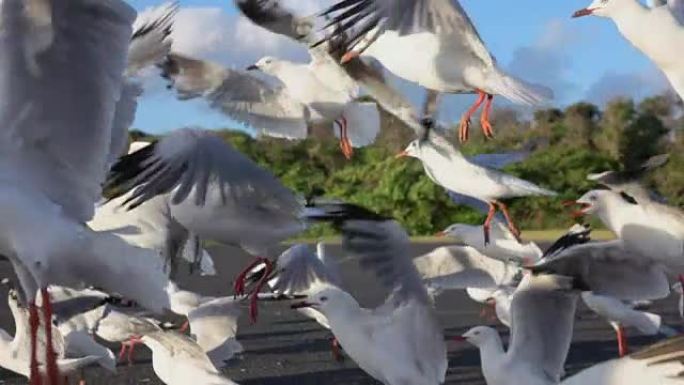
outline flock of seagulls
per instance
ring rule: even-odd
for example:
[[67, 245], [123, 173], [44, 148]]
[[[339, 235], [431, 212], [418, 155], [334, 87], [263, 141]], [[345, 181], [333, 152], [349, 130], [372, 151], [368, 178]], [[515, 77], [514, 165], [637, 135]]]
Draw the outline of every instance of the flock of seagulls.
[[[464, 156], [435, 119], [441, 93], [473, 93], [478, 97], [458, 123], [458, 142], [468, 141], [472, 117], [479, 109], [482, 134], [492, 138], [491, 109], [495, 94], [519, 104], [538, 105], [553, 98], [549, 89], [514, 77], [499, 67], [458, 0], [343, 0], [313, 16], [293, 14], [276, 0], [235, 0], [235, 6], [256, 25], [307, 45], [312, 60], [302, 64], [266, 56], [242, 71], [174, 52], [171, 32], [180, 3], [163, 4], [138, 14], [124, 0], [0, 0], [0, 121], [0, 253], [11, 262], [18, 280], [3, 280], [10, 287], [8, 304], [16, 325], [14, 337], [0, 329], [0, 366], [29, 378], [31, 384], [57, 385], [91, 364], [116, 372], [117, 360], [132, 359], [137, 344], [151, 349], [154, 372], [164, 384], [234, 384], [220, 370], [241, 350], [237, 323], [247, 305], [252, 322], [258, 322], [258, 303], [284, 302], [330, 331], [333, 350], [338, 357], [342, 350], [370, 376], [386, 385], [443, 384], [448, 366], [446, 341], [436, 316], [435, 297], [447, 290], [464, 290], [476, 301], [492, 307], [497, 318], [512, 331], [507, 349], [495, 329], [478, 325], [457, 338], [479, 347], [485, 379], [489, 385], [597, 384], [602, 385], [683, 384], [684, 339], [644, 307], [684, 287], [684, 213], [643, 188], [638, 179], [667, 161], [667, 155], [651, 158], [638, 170], [612, 171], [587, 176], [603, 188], [590, 191], [567, 205], [576, 206], [573, 216], [596, 216], [617, 238], [610, 241], [591, 241], [589, 227], [577, 224], [545, 251], [533, 242], [524, 242], [503, 200], [524, 197], [554, 197], [556, 192], [502, 172], [501, 167], [524, 158], [525, 153]], [[372, 144], [380, 130], [381, 109], [413, 129], [417, 137], [399, 155], [420, 159], [427, 176], [459, 204], [468, 204], [488, 214], [482, 226], [453, 224], [439, 234], [455, 242], [414, 259], [408, 235], [398, 222], [361, 206], [315, 197], [301, 198], [266, 170], [209, 131], [182, 127], [152, 143], [128, 142], [128, 132], [144, 89], [141, 74], [155, 67], [180, 99], [198, 99], [261, 134], [296, 139], [307, 137], [315, 125], [335, 130], [343, 156], [351, 158], [355, 148]], [[648, 7], [635, 0], [597, 0], [573, 16], [595, 15], [613, 18], [621, 33], [660, 67], [680, 96], [684, 96], [684, 66], [678, 53], [684, 40], [683, 1], [656, 2]], [[343, 250], [374, 275], [388, 293], [381, 306], [367, 310], [350, 294], [323, 243], [315, 250], [297, 244], [278, 255], [278, 245], [318, 222], [329, 222], [342, 233]], [[579, 299], [616, 329], [620, 357], [566, 377], [565, 368]], [[212, 298], [184, 289], [175, 280], [179, 265], [190, 265], [200, 276], [217, 274], [203, 240], [239, 247], [256, 258], [234, 281], [234, 293]], [[417, 111], [384, 77], [385, 71], [422, 86], [428, 91], [424, 111]], [[668, 338], [642, 351], [630, 353], [624, 327]], [[181, 325], [160, 321], [172, 313], [187, 321]], [[103, 342], [122, 344], [118, 357]]]

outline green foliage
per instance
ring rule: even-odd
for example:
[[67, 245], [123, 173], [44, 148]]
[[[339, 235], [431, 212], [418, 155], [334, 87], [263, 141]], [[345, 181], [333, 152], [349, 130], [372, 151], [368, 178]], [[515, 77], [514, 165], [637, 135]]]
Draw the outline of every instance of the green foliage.
[[[682, 123], [671, 119], [671, 112], [678, 108], [665, 96], [645, 100], [637, 106], [630, 100], [619, 99], [609, 103], [604, 112], [589, 103], [578, 103], [563, 109], [536, 110], [532, 121], [521, 121], [516, 111], [500, 110], [492, 117], [498, 133], [495, 140], [486, 141], [476, 134], [461, 150], [467, 155], [490, 152], [501, 152], [531, 146], [537, 148], [526, 161], [507, 167], [507, 172], [560, 193], [557, 198], [520, 198], [510, 202], [510, 208], [520, 227], [527, 229], [560, 228], [569, 226], [573, 222], [560, 203], [565, 200], [575, 199], [596, 185], [586, 179], [588, 173], [631, 167], [656, 154], [667, 152], [671, 154], [670, 163], [655, 173], [649, 182], [674, 204], [684, 205], [684, 141], [679, 130], [669, 130], [665, 125], [681, 127]], [[353, 160], [347, 161], [341, 154], [337, 141], [329, 136], [295, 142], [281, 139], [265, 138], [255, 139], [243, 133], [225, 130], [216, 133], [256, 162], [269, 169], [289, 187], [304, 196], [316, 189], [324, 191], [326, 196], [368, 206], [381, 213], [395, 217], [414, 235], [431, 235], [455, 222], [482, 223], [483, 215], [467, 207], [460, 207], [451, 202], [443, 189], [428, 179], [419, 161], [414, 159], [395, 159], [394, 154], [405, 146], [413, 136], [388, 115], [383, 115], [383, 128], [374, 146], [355, 150]], [[308, 236], [319, 236], [333, 233], [329, 227], [321, 226], [310, 230]], [[135, 140], [150, 140], [146, 134], [136, 130]]]

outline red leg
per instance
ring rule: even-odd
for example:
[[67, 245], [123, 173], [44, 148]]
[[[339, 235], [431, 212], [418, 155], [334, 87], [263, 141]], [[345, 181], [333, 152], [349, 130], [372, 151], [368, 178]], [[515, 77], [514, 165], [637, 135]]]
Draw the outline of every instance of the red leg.
[[331, 350], [334, 360], [338, 362], [343, 362], [344, 360], [344, 356], [342, 355], [341, 348], [340, 344], [336, 337], [332, 337], [330, 340], [331, 346]]
[[483, 92], [478, 90], [478, 98], [474, 104], [468, 109], [461, 119], [459, 127], [459, 141], [464, 142], [468, 140], [469, 130], [471, 122], [471, 118], [474, 113], [478, 110], [485, 100], [487, 95]]
[[346, 118], [343, 115], [339, 120], [335, 121], [339, 128], [339, 132], [340, 140], [339, 145], [342, 152], [346, 159], [349, 160], [353, 154], [353, 148], [348, 138], [348, 134], [347, 132], [348, 126]]
[[127, 341], [123, 341], [122, 343], [121, 341], [121, 347], [119, 352], [118, 359], [120, 361], [122, 361], [129, 347], [127, 343]]
[[55, 385], [59, 385], [59, 372], [56, 360], [56, 354], [54, 348], [52, 336], [52, 309], [50, 296], [46, 287], [41, 289], [42, 304], [44, 320], [44, 325], [46, 332], [46, 362], [48, 378], [50, 384]]
[[256, 257], [255, 260], [239, 273], [235, 280], [234, 285], [234, 293], [236, 296], [240, 295], [244, 295], [245, 285], [245, 279], [248, 272], [253, 268], [260, 263], [264, 263], [267, 259], [260, 257]]
[[486, 97], [486, 101], [481, 117], [480, 121], [482, 130], [485, 137], [491, 139], [493, 138], [493, 128], [489, 120], [493, 99], [493, 95], [487, 93]]
[[37, 308], [33, 300], [29, 305], [29, 315], [31, 356], [30, 357], [30, 385], [42, 385], [42, 380], [39, 370], [37, 356], [37, 334], [40, 322]]
[[263, 261], [265, 264], [265, 271], [259, 282], [257, 284], [254, 290], [250, 299], [250, 318], [252, 323], [255, 323], [257, 321], [258, 313], [258, 307], [257, 302], [259, 293], [267, 282], [269, 276], [273, 270], [273, 265], [271, 261], [264, 258]]
[[520, 232], [515, 225], [510, 215], [509, 214], [507, 207], [504, 203], [500, 202], [496, 202], [496, 203], [503, 214], [507, 222], [507, 225], [509, 229], [519, 243], [520, 243]]
[[625, 331], [622, 325], [618, 325], [617, 330], [618, 347], [619, 353], [619, 357], [623, 357], [627, 355], [628, 353], [628, 345]]
[[186, 333], [189, 328], [189, 322], [187, 319], [183, 324], [179, 330], [180, 333]]
[[489, 233], [491, 222], [493, 218], [496, 211], [496, 207], [493, 202], [488, 202], [489, 208], [488, 214], [485, 221], [483, 225], [484, 235], [484, 245], [488, 245], [490, 241]]

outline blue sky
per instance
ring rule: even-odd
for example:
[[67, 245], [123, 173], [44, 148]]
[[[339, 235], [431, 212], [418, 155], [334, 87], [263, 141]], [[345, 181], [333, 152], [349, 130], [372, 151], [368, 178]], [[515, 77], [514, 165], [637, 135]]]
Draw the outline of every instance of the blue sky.
[[[580, 100], [588, 100], [600, 104], [613, 97], [623, 95], [641, 98], [663, 90], [667, 86], [658, 71], [643, 55], [623, 39], [611, 21], [595, 17], [571, 19], [570, 15], [576, 10], [589, 4], [588, 0], [461, 0], [489, 49], [503, 68], [527, 80], [547, 85], [557, 94], [553, 104], [561, 106]], [[230, 0], [179, 0], [185, 10], [179, 16], [174, 37], [179, 51], [204, 59], [218, 61], [228, 66], [242, 67], [255, 61], [263, 55], [279, 56], [294, 60], [306, 60], [306, 52], [297, 45], [259, 30], [240, 18]], [[141, 101], [134, 127], [153, 132], [161, 132], [185, 126], [199, 126], [209, 128], [238, 127], [235, 123], [217, 112], [210, 110], [202, 101], [188, 102], [176, 101], [171, 91], [165, 89], [161, 80], [147, 80], [148, 90]], [[472, 102], [472, 96], [455, 96], [444, 101], [441, 110], [441, 119], [454, 120], [461, 114], [466, 104]], [[287, 4], [309, 12], [332, 0], [291, 0]], [[405, 84], [397, 84], [417, 103], [423, 94], [415, 87]], [[157, 4], [161, 1], [137, 0], [132, 2], [139, 10]]]

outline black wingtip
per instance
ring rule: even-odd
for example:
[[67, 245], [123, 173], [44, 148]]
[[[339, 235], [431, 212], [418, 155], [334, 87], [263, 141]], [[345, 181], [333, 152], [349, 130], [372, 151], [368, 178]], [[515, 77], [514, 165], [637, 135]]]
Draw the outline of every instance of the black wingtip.
[[588, 225], [580, 225], [583, 229], [572, 230], [562, 236], [553, 243], [544, 253], [541, 258], [543, 259], [551, 256], [561, 251], [576, 245], [584, 244], [591, 241], [590, 233], [592, 228]]
[[384, 221], [391, 220], [392, 218], [381, 215], [366, 208], [358, 205], [347, 203], [328, 203], [318, 204], [314, 203], [305, 207], [313, 209], [307, 214], [306, 218], [313, 221], [326, 222], [330, 222], [337, 226], [342, 224], [347, 221], [355, 220], [376, 221]]

